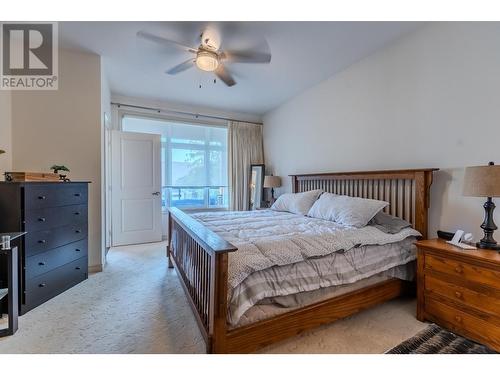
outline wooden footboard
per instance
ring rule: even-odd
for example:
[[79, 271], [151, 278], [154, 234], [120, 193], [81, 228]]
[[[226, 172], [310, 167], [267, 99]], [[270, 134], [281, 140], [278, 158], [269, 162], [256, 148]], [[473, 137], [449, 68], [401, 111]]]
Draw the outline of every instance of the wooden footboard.
[[181, 279], [181, 283], [188, 297], [191, 307], [195, 313], [196, 319], [205, 341], [208, 353], [226, 353], [227, 286], [228, 253], [238, 249], [214, 233], [197, 221], [177, 208], [169, 208], [169, 246], [167, 246], [167, 255], [169, 259], [169, 267], [175, 266]]

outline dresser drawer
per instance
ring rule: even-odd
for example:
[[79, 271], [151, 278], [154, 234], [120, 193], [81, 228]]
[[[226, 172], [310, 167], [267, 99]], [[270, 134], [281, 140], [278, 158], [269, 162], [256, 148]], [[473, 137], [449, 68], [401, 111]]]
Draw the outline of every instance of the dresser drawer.
[[453, 260], [453, 259], [437, 257], [437, 256], [426, 255], [425, 260], [425, 268], [434, 271], [450, 275], [468, 281], [476, 282], [497, 288], [500, 284], [500, 272], [487, 268]]
[[426, 313], [431, 315], [432, 320], [449, 329], [469, 337], [477, 341], [484, 343], [492, 347], [496, 350], [500, 350], [500, 326], [493, 324], [468, 313], [463, 312], [458, 309], [437, 301], [431, 298], [426, 298]]
[[25, 302], [26, 302], [22, 309], [24, 313], [86, 279], [88, 274], [88, 263], [87, 256], [79, 259], [32, 279], [26, 282]]
[[492, 314], [500, 318], [500, 290], [489, 290], [483, 287], [481, 292], [474, 290], [426, 275], [425, 278], [425, 291], [447, 298], [457, 303], [463, 304], [470, 306], [486, 313]]
[[51, 250], [26, 258], [25, 265], [26, 263], [26, 280], [28, 280], [50, 271], [80, 258], [87, 257], [87, 239], [85, 239]]
[[70, 206], [55, 207], [27, 210], [24, 213], [24, 231], [31, 232], [50, 229], [70, 224], [83, 223], [87, 221], [87, 205], [72, 205]]
[[41, 253], [49, 250], [61, 246], [87, 238], [87, 222], [83, 223], [80, 223], [42, 231], [34, 232], [28, 232], [25, 237], [25, 256], [27, 257]]
[[32, 209], [63, 206], [68, 205], [83, 204], [87, 203], [87, 184], [75, 184], [53, 183], [51, 184], [38, 184], [28, 185], [24, 187], [24, 205], [25, 209]]

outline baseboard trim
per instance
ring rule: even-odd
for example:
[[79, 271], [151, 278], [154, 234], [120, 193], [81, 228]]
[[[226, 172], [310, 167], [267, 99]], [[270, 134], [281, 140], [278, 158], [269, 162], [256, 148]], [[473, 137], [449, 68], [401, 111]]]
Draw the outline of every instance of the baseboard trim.
[[88, 268], [88, 272], [91, 273], [95, 273], [102, 272], [103, 270], [103, 265], [101, 264], [97, 265], [89, 266]]

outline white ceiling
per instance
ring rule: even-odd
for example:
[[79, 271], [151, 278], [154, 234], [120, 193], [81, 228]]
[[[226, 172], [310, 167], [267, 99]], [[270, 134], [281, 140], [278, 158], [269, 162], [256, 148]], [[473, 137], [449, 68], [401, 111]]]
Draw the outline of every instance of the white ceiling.
[[416, 30], [423, 23], [413, 22], [228, 22], [214, 24], [222, 31], [222, 49], [242, 49], [250, 47], [263, 38], [267, 39], [273, 59], [269, 65], [251, 64], [231, 64], [227, 66], [237, 81], [237, 85], [228, 88], [221, 82], [213, 83], [213, 75], [194, 68], [174, 76], [165, 75], [165, 70], [189, 58], [191, 54], [136, 38], [137, 31], [144, 30], [197, 47], [200, 33], [208, 23], [196, 22], [61, 22], [59, 28], [61, 47], [88, 51], [101, 55], [104, 60], [106, 74], [113, 94], [151, 99], [231, 111], [261, 115], [315, 84], [322, 81], [406, 33]]

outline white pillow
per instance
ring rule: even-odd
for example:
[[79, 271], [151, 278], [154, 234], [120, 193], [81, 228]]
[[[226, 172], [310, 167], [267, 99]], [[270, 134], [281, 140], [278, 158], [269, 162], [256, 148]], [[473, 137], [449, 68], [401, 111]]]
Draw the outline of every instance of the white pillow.
[[282, 194], [275, 202], [270, 208], [277, 211], [285, 211], [297, 214], [305, 215], [307, 214], [318, 197], [323, 191], [321, 190], [313, 190], [309, 191], [300, 193], [292, 193]]
[[311, 217], [332, 221], [344, 225], [360, 228], [366, 226], [369, 221], [389, 203], [384, 201], [339, 195], [328, 193], [324, 193], [314, 204], [309, 211], [307, 215]]

